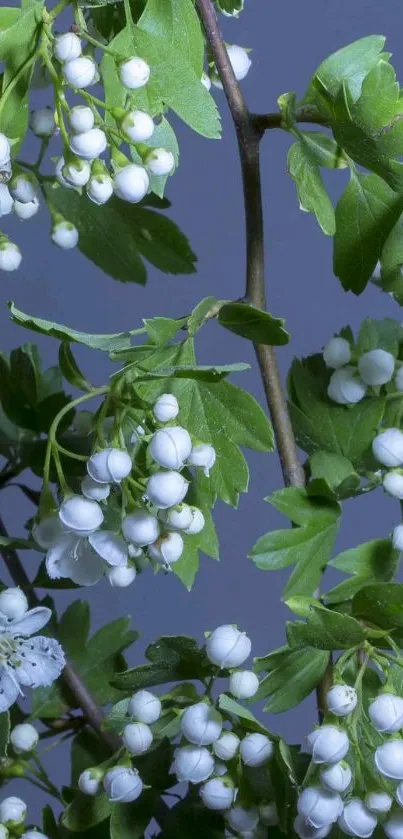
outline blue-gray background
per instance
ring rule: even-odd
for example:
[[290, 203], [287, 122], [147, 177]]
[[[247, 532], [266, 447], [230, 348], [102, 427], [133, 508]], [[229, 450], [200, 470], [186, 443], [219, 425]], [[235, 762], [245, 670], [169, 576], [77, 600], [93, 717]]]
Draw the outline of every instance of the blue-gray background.
[[[48, 219], [44, 209], [28, 223], [6, 218], [4, 228], [23, 248], [24, 258], [20, 272], [1, 275], [0, 335], [2, 349], [7, 350], [35, 337], [10, 323], [5, 301], [12, 298], [22, 310], [86, 331], [113, 332], [141, 326], [141, 318], [154, 315], [181, 316], [206, 295], [235, 299], [244, 293], [244, 250], [242, 198], [236, 143], [222, 92], [214, 92], [223, 114], [223, 141], [207, 141], [177, 122], [181, 153], [181, 166], [169, 185], [170, 214], [190, 238], [199, 259], [198, 274], [188, 277], [167, 277], [150, 267], [147, 288], [120, 284], [107, 277], [76, 251], [62, 252], [50, 244]], [[113, 590], [106, 581], [81, 593], [91, 604], [94, 628], [115, 617], [129, 613], [142, 638], [129, 653], [130, 663], [141, 663], [145, 645], [162, 634], [188, 634], [202, 640], [204, 631], [224, 622], [237, 622], [252, 638], [254, 655], [264, 654], [284, 643], [284, 621], [290, 615], [280, 601], [285, 574], [262, 574], [246, 558], [251, 545], [263, 532], [286, 523], [262, 498], [282, 484], [277, 455], [247, 454], [251, 473], [250, 492], [242, 498], [237, 512], [220, 504], [215, 514], [221, 545], [221, 563], [203, 557], [193, 593], [189, 594], [173, 576], [145, 574], [129, 589]], [[294, 186], [286, 174], [287, 135], [271, 131], [261, 143], [267, 253], [267, 294], [271, 312], [286, 319], [292, 338], [290, 346], [280, 350], [279, 357], [283, 378], [293, 357], [317, 351], [333, 333], [349, 322], [355, 330], [363, 317], [401, 316], [395, 304], [372, 287], [360, 298], [344, 294], [332, 273], [332, 242], [322, 234], [312, 216], [299, 211]], [[387, 47], [393, 53], [398, 76], [403, 76], [401, 2], [391, 0], [386, 5], [369, 0], [338, 0], [337, 4], [313, 0], [308, 3], [270, 3], [265, 0], [245, 0], [246, 9], [238, 22], [222, 18], [225, 40], [253, 48], [253, 65], [243, 87], [252, 110], [275, 111], [277, 95], [294, 89], [301, 96], [314, 69], [327, 54], [360, 37], [380, 32], [388, 36]], [[373, 537], [387, 536], [399, 516], [397, 504], [378, 493], [346, 505], [337, 549], [344, 549]], [[200, 363], [242, 360], [251, 363], [252, 370], [235, 379], [263, 402], [262, 390], [250, 345], [212, 324], [201, 331], [198, 344]], [[290, 742], [300, 742], [315, 720], [314, 701], [309, 698], [297, 712], [267, 718], [267, 726], [285, 735]], [[23, 523], [33, 511], [15, 488], [2, 495], [2, 511], [11, 532], [23, 534]], [[82, 352], [78, 357], [93, 383], [102, 384], [109, 372], [109, 364], [100, 354]], [[16, 781], [6, 790], [29, 798], [31, 819], [38, 812], [41, 794]], [[64, 782], [68, 781], [68, 760], [54, 752], [48, 757], [53, 776]], [[57, 360], [57, 342], [37, 336], [45, 362], [52, 365]], [[328, 182], [336, 197], [347, 176], [336, 172]], [[55, 598], [62, 609], [74, 596], [63, 592]], [[37, 557], [23, 555], [29, 572], [35, 568]], [[27, 140], [27, 154], [35, 153], [37, 140]], [[53, 142], [49, 153], [58, 154], [58, 139]], [[47, 104], [46, 93], [42, 92], [37, 102]]]

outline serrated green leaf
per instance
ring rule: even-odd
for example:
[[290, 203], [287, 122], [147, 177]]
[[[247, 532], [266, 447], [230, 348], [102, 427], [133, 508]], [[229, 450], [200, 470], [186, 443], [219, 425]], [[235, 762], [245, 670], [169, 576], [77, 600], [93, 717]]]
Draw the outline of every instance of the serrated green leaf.
[[219, 11], [226, 16], [234, 17], [238, 17], [240, 13], [244, 7], [244, 0], [215, 0], [215, 3], [218, 10]]
[[323, 495], [329, 499], [338, 500], [353, 496], [359, 488], [361, 482], [360, 477], [356, 472], [350, 460], [342, 455], [329, 452], [325, 452], [318, 450], [309, 458], [310, 478], [307, 491], [315, 495]]
[[116, 804], [113, 806], [110, 824], [110, 835], [111, 839], [143, 839], [144, 832], [153, 816], [156, 800], [156, 793], [153, 789], [144, 791], [138, 800], [128, 804]]
[[292, 650], [286, 647], [267, 656], [255, 660], [255, 670], [268, 672], [267, 676], [262, 680], [255, 699], [264, 699], [270, 697], [264, 709], [271, 713], [282, 713], [298, 704], [315, 689], [325, 672], [329, 661], [329, 652], [312, 648], [301, 650]]
[[62, 341], [73, 342], [82, 344], [93, 349], [97, 349], [109, 352], [111, 351], [130, 347], [130, 332], [103, 335], [97, 334], [93, 335], [71, 329], [62, 325], [28, 315], [17, 308], [13, 302], [9, 302], [8, 307], [11, 313], [11, 320], [19, 325], [36, 332], [56, 338]]
[[398, 355], [400, 343], [403, 341], [403, 331], [402, 324], [390, 318], [386, 318], [381, 320], [375, 320], [371, 318], [366, 318], [361, 324], [358, 335], [355, 350], [357, 356], [361, 356], [362, 354], [371, 350], [381, 348], [391, 353], [396, 358]]
[[266, 735], [268, 734], [267, 728], [260, 723], [248, 709], [237, 702], [225, 693], [220, 693], [218, 700], [218, 708], [222, 711], [241, 720], [243, 725], [247, 730], [260, 732]]
[[146, 328], [148, 337], [152, 342], [158, 346], [162, 347], [169, 343], [176, 334], [180, 328], [180, 321], [171, 318], [161, 317], [155, 317], [148, 319], [143, 319], [143, 322]]
[[288, 172], [296, 184], [301, 210], [314, 213], [321, 228], [325, 234], [333, 236], [336, 229], [335, 214], [333, 206], [324, 186], [318, 166], [308, 144], [304, 143], [303, 134], [300, 139], [289, 148], [287, 162]]
[[13, 23], [8, 12], [9, 23], [8, 28], [0, 30], [0, 56], [5, 65], [2, 80], [2, 97], [0, 101], [0, 131], [10, 138], [19, 142], [14, 146], [14, 152], [20, 146], [28, 127], [28, 99], [27, 94], [40, 31], [41, 16], [43, 5], [43, 0], [38, 0], [35, 6], [24, 11], [17, 16]]
[[308, 131], [300, 132], [299, 130], [298, 134], [303, 140], [304, 146], [308, 148], [311, 156], [314, 162], [317, 166], [324, 167], [330, 169], [342, 169], [347, 167], [347, 161], [342, 148], [333, 138], [318, 131]]
[[402, 219], [400, 218], [395, 226], [391, 231], [383, 246], [381, 254], [381, 273], [380, 277], [373, 277], [372, 281], [385, 292], [390, 294], [397, 303], [402, 306], [403, 300], [403, 279], [401, 267], [403, 264], [403, 230]]
[[105, 792], [101, 792], [97, 796], [93, 797], [78, 792], [73, 800], [64, 811], [62, 817], [62, 824], [69, 830], [73, 832], [79, 832], [86, 830], [99, 824], [109, 817], [112, 810], [112, 806], [107, 797]]
[[204, 52], [204, 41], [200, 21], [192, 0], [148, 0], [146, 7], [138, 22], [138, 26], [152, 36], [163, 39], [171, 46], [173, 50], [183, 55], [191, 66], [199, 78], [202, 76]]
[[344, 81], [348, 84], [349, 89], [354, 100], [359, 98], [363, 81], [370, 71], [378, 62], [386, 39], [380, 35], [371, 35], [356, 41], [337, 51], [324, 60], [315, 71], [313, 78], [317, 79], [330, 96], [335, 97]]
[[319, 497], [311, 497], [304, 488], [288, 487], [273, 492], [272, 494], [265, 499], [269, 503], [279, 511], [289, 518], [290, 521], [297, 525], [302, 526], [313, 524], [318, 524], [319, 520], [323, 525], [336, 521], [340, 513], [340, 506], [332, 501], [324, 500]]
[[213, 675], [214, 667], [207, 658], [205, 651], [200, 649], [194, 640], [185, 636], [164, 636], [147, 648], [145, 656], [151, 663], [130, 669], [123, 673], [116, 674], [112, 682], [119, 690], [133, 690], [186, 679], [203, 679], [208, 676]]
[[368, 585], [363, 588], [353, 597], [352, 604], [352, 613], [358, 618], [365, 620], [382, 628], [386, 629], [403, 628], [403, 584], [395, 583], [378, 583], [374, 585]]
[[306, 622], [287, 622], [286, 628], [287, 638], [290, 648], [299, 648], [309, 646], [319, 649], [332, 651], [354, 647], [365, 642], [364, 631], [360, 623], [352, 617], [325, 609], [321, 607], [312, 607]]
[[228, 303], [221, 307], [218, 314], [218, 322], [231, 332], [259, 344], [272, 345], [283, 345], [288, 343], [290, 339], [289, 333], [284, 328], [284, 319], [274, 317], [267, 312], [248, 305], [243, 303]]

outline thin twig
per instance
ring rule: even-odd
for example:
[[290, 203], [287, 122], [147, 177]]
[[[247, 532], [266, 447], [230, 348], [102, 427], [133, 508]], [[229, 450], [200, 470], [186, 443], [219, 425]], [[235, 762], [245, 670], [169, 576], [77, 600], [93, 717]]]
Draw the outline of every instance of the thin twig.
[[[283, 128], [283, 115], [280, 111], [275, 113], [259, 114], [250, 115], [256, 129], [261, 132], [272, 129]], [[321, 115], [311, 106], [305, 106], [296, 110], [295, 115], [295, 122], [301, 123], [321, 125], [326, 127], [330, 127], [330, 121]]]

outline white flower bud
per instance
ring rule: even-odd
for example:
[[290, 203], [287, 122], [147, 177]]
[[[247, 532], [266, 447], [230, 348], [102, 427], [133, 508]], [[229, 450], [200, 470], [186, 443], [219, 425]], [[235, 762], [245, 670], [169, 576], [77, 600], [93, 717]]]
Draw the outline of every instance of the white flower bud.
[[403, 839], [403, 813], [398, 811], [393, 813], [386, 823], [382, 825], [384, 831], [388, 839]]
[[[14, 750], [18, 754], [32, 752], [37, 746], [39, 739], [39, 735], [34, 726], [28, 723], [24, 723], [15, 726], [11, 731], [10, 736], [10, 740]], [[19, 615], [15, 617], [22, 617]]]
[[403, 392], [403, 366], [402, 366], [396, 371], [395, 378], [395, 385], [397, 390], [401, 392]]
[[77, 495], [73, 495], [65, 500], [62, 504], [59, 511], [59, 516], [60, 520], [66, 529], [77, 534], [82, 535], [90, 534], [100, 527], [104, 518], [102, 510], [98, 503], [94, 501]]
[[67, 32], [67, 33], [56, 36], [54, 44], [54, 56], [61, 62], [65, 62], [79, 57], [82, 51], [81, 42], [78, 36], [71, 32]]
[[311, 827], [302, 816], [297, 816], [294, 822], [294, 830], [301, 839], [324, 839], [331, 832], [333, 825], [332, 823], [321, 828], [316, 829]]
[[344, 684], [335, 684], [327, 694], [326, 700], [328, 710], [335, 715], [344, 717], [349, 715], [356, 708], [358, 700], [357, 694], [354, 688]]
[[209, 477], [210, 471], [214, 465], [216, 460], [216, 453], [214, 447], [208, 444], [196, 444], [192, 449], [188, 459], [188, 463], [197, 467], [202, 467], [205, 475]]
[[24, 203], [17, 201], [13, 201], [13, 210], [16, 216], [22, 220], [27, 220], [35, 216], [39, 209], [40, 205], [38, 198], [36, 198], [31, 202]]
[[352, 836], [365, 838], [371, 836], [377, 825], [377, 819], [375, 815], [367, 809], [363, 801], [357, 798], [351, 800], [345, 805], [344, 810], [338, 821], [338, 825], [341, 830], [348, 835]]
[[97, 72], [96, 66], [92, 59], [86, 56], [81, 56], [67, 61], [63, 66], [62, 71], [65, 82], [74, 88], [81, 89], [88, 87], [94, 82]]
[[114, 177], [114, 189], [116, 196], [130, 203], [138, 203], [144, 198], [148, 191], [149, 187], [149, 177], [145, 168], [136, 164], [130, 164], [117, 171]]
[[200, 746], [210, 745], [216, 741], [221, 736], [223, 722], [221, 715], [215, 708], [202, 701], [186, 708], [181, 719], [181, 731], [184, 737], [190, 742]]
[[376, 749], [374, 758], [376, 767], [378, 771], [382, 775], [393, 780], [403, 780], [403, 740], [392, 740], [382, 744]]
[[215, 760], [214, 765], [214, 769], [213, 773], [215, 777], [221, 777], [228, 774], [228, 768], [225, 763]]
[[159, 422], [164, 423], [176, 419], [179, 412], [179, 405], [176, 397], [172, 394], [162, 394], [155, 403], [153, 410], [154, 417]]
[[193, 508], [186, 504], [182, 504], [169, 510], [168, 510], [164, 520], [169, 526], [176, 529], [185, 530], [192, 524], [193, 518]]
[[181, 503], [187, 493], [188, 483], [180, 473], [175, 471], [168, 471], [166, 472], [157, 472], [149, 478], [147, 485], [147, 495], [151, 503], [158, 509], [166, 509]]
[[214, 767], [214, 760], [211, 754], [206, 748], [198, 747], [192, 745], [178, 748], [175, 753], [172, 771], [176, 774], [178, 781], [182, 782], [199, 783], [206, 780], [212, 774]]
[[78, 779], [78, 787], [82, 793], [91, 796], [96, 796], [100, 790], [101, 780], [96, 769], [95, 770], [89, 769], [85, 769], [80, 775]]
[[55, 176], [58, 182], [63, 186], [68, 189], [74, 189], [75, 187], [70, 183], [66, 179], [63, 174], [63, 170], [65, 166], [65, 161], [63, 156], [57, 162], [55, 168]]
[[398, 803], [402, 808], [403, 806], [403, 782], [399, 783], [396, 789], [395, 796]]
[[218, 776], [207, 781], [200, 789], [200, 796], [205, 806], [209, 809], [217, 811], [223, 811], [228, 809], [234, 801], [234, 788], [228, 785]]
[[245, 831], [252, 830], [257, 826], [259, 819], [259, 813], [257, 807], [252, 807], [248, 809], [244, 808], [241, 806], [235, 806], [229, 810], [229, 811], [226, 815], [227, 822], [233, 830], [239, 833], [243, 833]]
[[153, 735], [151, 730], [148, 725], [142, 722], [137, 722], [126, 725], [123, 731], [122, 737], [124, 745], [132, 755], [137, 755], [142, 754], [148, 750], [153, 740]]
[[37, 196], [37, 192], [36, 187], [31, 178], [27, 175], [21, 174], [13, 178], [9, 185], [9, 190], [14, 199], [22, 203], [26, 203], [33, 202]]
[[340, 337], [332, 337], [326, 345], [323, 352], [323, 358], [326, 365], [331, 368], [336, 369], [340, 368], [349, 363], [351, 359], [351, 350], [349, 342], [345, 339]]
[[329, 398], [338, 404], [345, 405], [358, 403], [365, 396], [367, 388], [366, 384], [360, 379], [354, 367], [347, 366], [336, 370], [332, 375], [329, 383], [327, 393]]
[[274, 749], [272, 743], [267, 736], [256, 732], [245, 736], [241, 741], [240, 746], [240, 752], [242, 760], [247, 766], [259, 767], [262, 766], [272, 758]]
[[46, 835], [39, 831], [35, 829], [31, 829], [33, 830], [28, 830], [23, 833], [20, 838], [21, 839], [49, 839]]
[[[381, 791], [375, 791], [368, 793], [365, 799], [365, 805], [369, 811], [383, 814], [389, 812], [392, 806], [393, 800], [391, 796], [386, 792], [379, 790]], [[399, 800], [397, 794], [396, 795], [397, 800]]]
[[346, 732], [332, 725], [324, 725], [313, 731], [307, 738], [308, 748], [312, 755], [312, 762], [318, 764], [331, 763], [337, 763], [345, 757], [349, 749], [349, 740]]
[[229, 681], [229, 692], [235, 697], [239, 699], [245, 699], [250, 698], [256, 694], [259, 686], [259, 679], [253, 671], [245, 670], [240, 670], [231, 674]]
[[352, 778], [352, 772], [350, 766], [345, 763], [336, 763], [329, 766], [323, 767], [320, 771], [320, 780], [323, 787], [328, 790], [340, 793], [345, 791], [350, 785]]
[[403, 726], [403, 699], [393, 694], [387, 693], [381, 693], [369, 706], [368, 713], [372, 723], [377, 730], [382, 733], [392, 733], [400, 730]]
[[155, 148], [147, 156], [144, 162], [148, 172], [155, 176], [165, 176], [170, 174], [174, 168], [175, 164], [173, 153], [163, 148]]
[[152, 117], [146, 112], [138, 110], [129, 111], [124, 118], [121, 126], [124, 133], [133, 143], [140, 143], [149, 140], [153, 134], [155, 127]]
[[142, 782], [136, 770], [131, 769], [121, 766], [117, 766], [107, 772], [103, 780], [104, 788], [110, 801], [114, 803], [129, 803], [138, 799], [141, 794], [143, 787]]
[[264, 825], [269, 827], [273, 826], [277, 826], [279, 823], [279, 818], [277, 808], [275, 802], [270, 802], [270, 803], [259, 805], [259, 814], [260, 822]]
[[211, 80], [209, 76], [206, 72], [203, 71], [201, 79], [201, 82], [208, 92], [209, 91], [210, 91], [212, 84]]
[[4, 166], [6, 164], [10, 161], [11, 153], [11, 148], [10, 143], [6, 136], [2, 133], [0, 133], [0, 166]]
[[221, 668], [232, 668], [239, 667], [249, 657], [251, 650], [251, 642], [247, 635], [231, 625], [222, 625], [215, 629], [206, 641], [206, 653], [210, 661]]
[[49, 514], [38, 522], [34, 523], [32, 530], [32, 535], [36, 543], [41, 547], [48, 550], [64, 533], [63, 527], [57, 514]]
[[72, 152], [87, 161], [92, 160], [100, 156], [105, 150], [107, 146], [107, 139], [103, 130], [97, 127], [83, 133], [71, 135], [69, 144]]
[[131, 57], [120, 65], [119, 70], [120, 78], [123, 86], [129, 89], [137, 89], [142, 87], [147, 84], [150, 76], [150, 67], [142, 58], [136, 57]]
[[127, 565], [125, 566], [108, 568], [106, 575], [112, 587], [123, 588], [127, 587], [132, 584], [136, 577], [136, 570], [134, 566]]
[[128, 708], [129, 715], [139, 721], [149, 724], [156, 722], [160, 717], [162, 709], [161, 702], [158, 697], [149, 691], [143, 690], [139, 690], [131, 697]]
[[69, 121], [72, 131], [76, 134], [85, 133], [91, 130], [94, 126], [95, 119], [93, 111], [89, 106], [77, 105], [70, 110], [69, 117]]
[[0, 612], [10, 620], [21, 618], [28, 610], [28, 601], [24, 592], [19, 587], [11, 587], [3, 590], [0, 594]]
[[75, 160], [65, 164], [63, 174], [68, 183], [69, 183], [75, 187], [81, 187], [86, 185], [91, 175], [91, 167], [87, 160], [82, 160], [78, 158]]
[[157, 518], [146, 510], [140, 509], [128, 515], [122, 520], [122, 531], [126, 539], [138, 546], [144, 547], [150, 545], [158, 539], [160, 532], [160, 526]]
[[336, 822], [343, 810], [343, 803], [340, 794], [324, 790], [319, 787], [306, 787], [299, 796], [297, 803], [298, 814], [302, 816], [310, 826], [317, 829]]
[[227, 46], [227, 51], [236, 79], [239, 81], [243, 80], [246, 76], [252, 63], [248, 55], [247, 51], [243, 48], [234, 44]]
[[0, 217], [10, 214], [13, 208], [13, 199], [7, 185], [3, 183], [0, 183]]
[[18, 269], [22, 259], [22, 256], [20, 250], [16, 244], [8, 241], [0, 243], [0, 270], [10, 272]]
[[72, 249], [77, 246], [79, 238], [78, 229], [71, 223], [66, 221], [63, 221], [56, 223], [51, 232], [51, 238], [54, 243], [55, 244], [62, 249]]
[[168, 427], [168, 426], [155, 432], [152, 437], [149, 446], [150, 453], [153, 459], [161, 466], [168, 469], [180, 470], [183, 466], [185, 461], [189, 456], [192, 450], [192, 444], [190, 436], [186, 429], [179, 426]]
[[110, 485], [107, 483], [102, 483], [95, 481], [88, 475], [81, 481], [81, 490], [84, 496], [89, 499], [97, 501], [105, 500], [109, 496], [110, 492]]
[[12, 796], [4, 799], [0, 804], [0, 822], [6, 826], [20, 825], [25, 821], [27, 810], [25, 802], [21, 799], [17, 797]]
[[213, 743], [213, 749], [216, 755], [222, 760], [232, 760], [238, 752], [240, 744], [240, 738], [231, 731], [224, 731], [218, 739]]
[[179, 560], [182, 555], [184, 547], [183, 539], [179, 533], [170, 531], [162, 534], [157, 540], [157, 541], [148, 546], [148, 555], [154, 560], [166, 565], [170, 565]]
[[377, 435], [372, 442], [372, 448], [373, 454], [377, 461], [383, 465], [389, 467], [397, 467], [403, 464], [403, 434], [398, 428], [388, 428]]
[[183, 529], [185, 533], [191, 535], [195, 535], [199, 533], [204, 529], [205, 523], [205, 519], [203, 514], [201, 510], [196, 507], [192, 506], [190, 509], [192, 513], [192, 521], [187, 527]]
[[50, 137], [54, 134], [56, 127], [53, 108], [45, 107], [40, 109], [33, 111], [30, 118], [30, 125], [31, 129], [36, 136], [42, 138], [46, 138]]
[[399, 471], [393, 471], [387, 472], [383, 479], [383, 487], [386, 492], [393, 497], [403, 500], [403, 474]]
[[113, 194], [113, 182], [111, 177], [105, 173], [101, 175], [95, 175], [91, 177], [86, 190], [88, 198], [94, 203], [100, 206], [106, 203], [110, 199]]
[[377, 386], [385, 384], [391, 380], [393, 376], [395, 365], [395, 360], [393, 354], [381, 349], [374, 349], [362, 355], [358, 362], [358, 370], [362, 380], [368, 385], [373, 386]]
[[92, 479], [101, 483], [105, 483], [110, 482], [119, 483], [130, 474], [132, 467], [132, 460], [129, 454], [125, 450], [114, 448], [108, 448], [91, 455], [87, 463], [87, 471]]
[[118, 535], [111, 531], [107, 530], [99, 530], [88, 536], [88, 541], [95, 552], [111, 566], [122, 567], [126, 566], [128, 558], [127, 545], [122, 536]]

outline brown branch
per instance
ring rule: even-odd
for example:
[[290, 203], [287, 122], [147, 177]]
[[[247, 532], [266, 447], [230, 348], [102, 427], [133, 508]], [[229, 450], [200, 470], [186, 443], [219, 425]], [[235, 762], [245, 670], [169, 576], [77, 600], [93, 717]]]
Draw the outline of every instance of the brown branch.
[[[259, 132], [284, 127], [283, 120], [283, 116], [281, 112], [264, 114], [256, 114], [250, 115], [255, 127]], [[311, 106], [305, 106], [296, 110], [295, 115], [295, 121], [298, 123], [315, 124], [327, 127], [331, 124], [326, 118], [322, 116]]]

